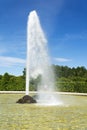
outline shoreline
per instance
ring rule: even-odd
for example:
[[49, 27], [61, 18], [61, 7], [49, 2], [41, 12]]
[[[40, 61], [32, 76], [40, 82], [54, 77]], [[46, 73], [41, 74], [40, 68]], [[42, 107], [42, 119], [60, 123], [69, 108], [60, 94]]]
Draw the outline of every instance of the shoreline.
[[[87, 93], [82, 93], [70, 92], [54, 92], [52, 93], [63, 95], [72, 95], [83, 96], [87, 96]], [[25, 91], [0, 91], [0, 94], [25, 94]], [[35, 94], [38, 92], [36, 91], [31, 91], [28, 93], [33, 94], [31, 93]], [[49, 93], [49, 92], [48, 91], [48, 93]]]

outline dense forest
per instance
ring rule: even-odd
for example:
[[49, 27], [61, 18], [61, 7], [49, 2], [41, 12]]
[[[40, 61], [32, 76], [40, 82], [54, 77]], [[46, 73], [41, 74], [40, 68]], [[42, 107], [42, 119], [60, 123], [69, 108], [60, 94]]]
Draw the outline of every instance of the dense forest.
[[[87, 93], [87, 70], [86, 68], [82, 66], [83, 67], [71, 68], [66, 66], [52, 65], [52, 67], [54, 71], [55, 77], [55, 81], [56, 91], [71, 92], [80, 92]], [[24, 91], [25, 89], [25, 82], [26, 74], [26, 70], [24, 67], [23, 74], [24, 75], [18, 76], [11, 75], [7, 73], [3, 74], [5, 75], [0, 75], [0, 91]], [[30, 90], [32, 91], [36, 91], [37, 89], [38, 84], [40, 80], [40, 76], [39, 75], [36, 79], [32, 79], [31, 77], [30, 82]]]

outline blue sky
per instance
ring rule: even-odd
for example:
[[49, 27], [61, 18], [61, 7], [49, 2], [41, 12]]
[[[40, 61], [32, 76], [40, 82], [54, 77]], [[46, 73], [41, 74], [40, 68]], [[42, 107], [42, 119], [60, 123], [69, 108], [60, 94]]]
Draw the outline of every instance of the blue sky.
[[4, 74], [6, 72], [16, 75], [21, 75], [24, 67], [26, 66], [25, 62], [26, 58], [26, 39], [27, 21], [28, 15], [32, 10], [36, 10], [39, 16], [41, 23], [43, 29], [47, 39], [52, 62], [54, 64], [62, 65], [66, 65], [70, 67], [85, 66], [87, 69], [87, 16], [87, 1], [85, 0], [33, 0], [0, 0], [0, 74]]

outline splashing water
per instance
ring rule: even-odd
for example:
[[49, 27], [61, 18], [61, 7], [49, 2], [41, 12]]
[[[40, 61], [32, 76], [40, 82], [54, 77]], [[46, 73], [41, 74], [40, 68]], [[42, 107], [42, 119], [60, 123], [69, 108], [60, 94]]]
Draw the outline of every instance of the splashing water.
[[37, 15], [36, 11], [31, 11], [28, 18], [27, 29], [27, 58], [26, 75], [26, 95], [30, 94], [29, 93], [29, 80], [32, 76], [32, 78], [38, 78], [36, 77], [40, 76], [40, 83], [38, 85], [38, 95], [37, 102], [41, 104], [52, 105], [60, 104], [62, 103], [58, 101], [58, 96], [57, 98], [54, 92], [55, 91], [54, 80], [54, 76], [53, 71], [50, 64], [50, 59], [48, 53], [47, 41], [46, 39], [43, 31], [40, 24], [39, 17]]

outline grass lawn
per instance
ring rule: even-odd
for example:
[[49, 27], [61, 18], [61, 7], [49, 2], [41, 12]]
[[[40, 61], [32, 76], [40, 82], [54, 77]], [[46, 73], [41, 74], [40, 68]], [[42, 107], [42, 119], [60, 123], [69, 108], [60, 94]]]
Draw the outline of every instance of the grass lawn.
[[40, 106], [33, 104], [17, 104], [16, 101], [23, 96], [25, 95], [21, 94], [0, 94], [0, 130], [87, 130], [87, 96], [75, 96], [65, 95], [61, 95], [61, 99], [64, 103], [64, 105], [60, 106]]

